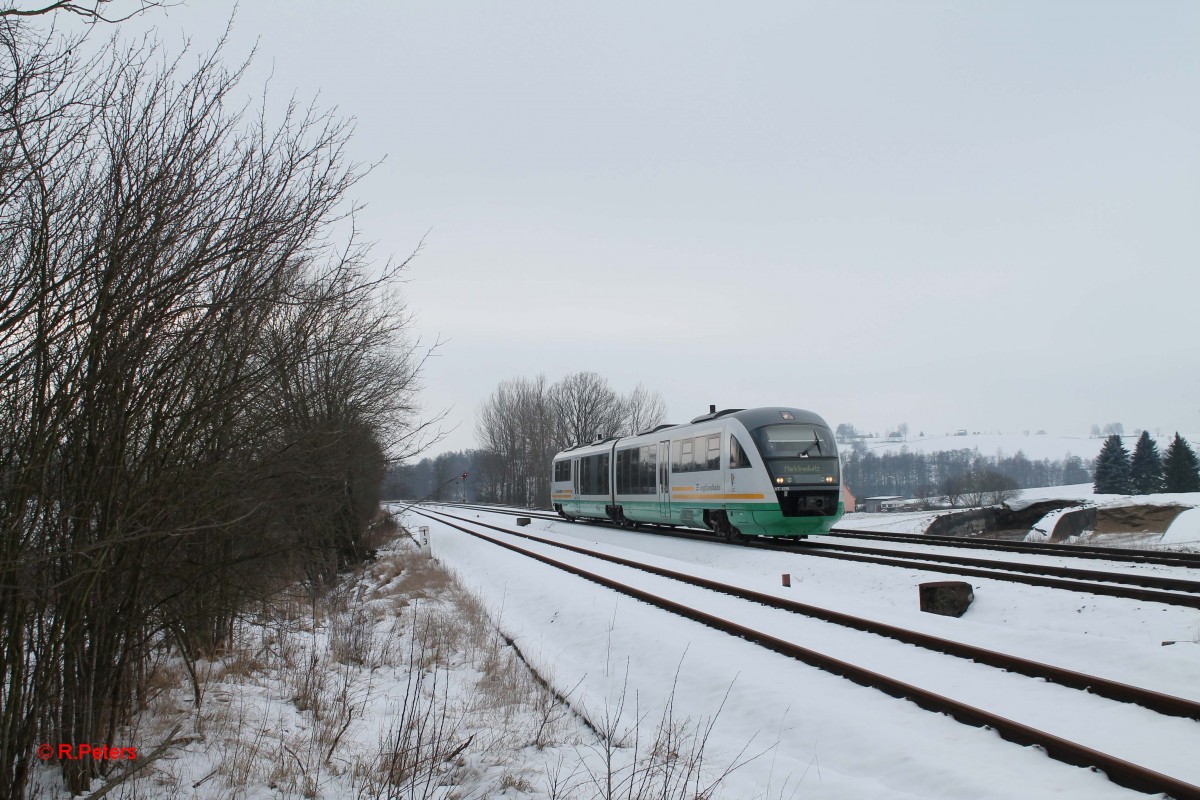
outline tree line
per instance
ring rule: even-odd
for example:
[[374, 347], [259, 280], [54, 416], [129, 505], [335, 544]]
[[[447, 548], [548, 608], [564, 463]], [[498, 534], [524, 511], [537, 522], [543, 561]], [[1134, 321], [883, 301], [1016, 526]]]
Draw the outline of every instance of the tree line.
[[402, 501], [425, 500], [443, 502], [501, 502], [492, 496], [483, 496], [480, 491], [481, 477], [490, 454], [482, 449], [468, 449], [460, 451], [448, 451], [433, 457], [424, 457], [418, 462], [392, 465], [388, 470], [385, 477], [382, 492], [383, 500]]
[[1095, 462], [1094, 489], [1096, 493], [1144, 495], [1169, 492], [1200, 492], [1200, 467], [1195, 452], [1177, 431], [1164, 456], [1160, 456], [1157, 444], [1144, 430], [1136, 442], [1132, 457], [1125, 447], [1121, 435], [1116, 432], [1107, 438]]
[[599, 374], [585, 371], [568, 375], [551, 385], [543, 374], [533, 378], [518, 377], [501, 382], [477, 411], [476, 432], [479, 449], [473, 453], [474, 469], [469, 484], [478, 500], [524, 506], [549, 507], [552, 456], [565, 448], [609, 436], [634, 434], [660, 425], [665, 417], [665, 404], [660, 394], [639, 384], [627, 395], [620, 394]]
[[[220, 651], [240, 613], [274, 587], [300, 579], [315, 587], [365, 553], [387, 459], [413, 453], [425, 429], [413, 413], [421, 355], [405, 337], [406, 317], [392, 287], [403, 263], [377, 267], [350, 228], [346, 196], [362, 171], [345, 160], [350, 127], [328, 113], [293, 103], [274, 118], [232, 98], [243, 68], [226, 69], [218, 48], [189, 70], [150, 41], [93, 47], [0, 8], [0, 642], [0, 800], [24, 797], [39, 742], [112, 743], [151, 693], [147, 676], [164, 654], [181, 654], [188, 664]], [[61, 762], [66, 788], [76, 794], [115, 763], [98, 759]], [[103, 9], [102, 3], [55, 5]]]
[[964, 503], [974, 506], [998, 503], [1014, 495], [1018, 489], [1089, 482], [1092, 478], [1081, 457], [1070, 455], [1061, 460], [1030, 460], [1021, 451], [1012, 456], [986, 456], [972, 449], [945, 450], [928, 453], [902, 451], [877, 454], [865, 448], [859, 447], [843, 451], [843, 480], [857, 498], [892, 495], [928, 500], [944, 497], [952, 504]]

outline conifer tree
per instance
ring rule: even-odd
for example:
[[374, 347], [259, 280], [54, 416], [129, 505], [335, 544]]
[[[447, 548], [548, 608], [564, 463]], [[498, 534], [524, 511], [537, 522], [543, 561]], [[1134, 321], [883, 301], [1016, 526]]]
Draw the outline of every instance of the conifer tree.
[[1188, 443], [1176, 432], [1175, 437], [1168, 448], [1163, 462], [1164, 482], [1163, 492], [1200, 492], [1200, 466], [1196, 455]]
[[1161, 492], [1163, 484], [1163, 467], [1156, 443], [1147, 431], [1143, 431], [1136, 444], [1131, 461], [1131, 469], [1134, 493], [1141, 495]]
[[1120, 435], [1114, 433], [1107, 438], [1095, 462], [1094, 479], [1094, 491], [1099, 494], [1131, 494], [1133, 490], [1132, 476], [1129, 453], [1124, 446]]

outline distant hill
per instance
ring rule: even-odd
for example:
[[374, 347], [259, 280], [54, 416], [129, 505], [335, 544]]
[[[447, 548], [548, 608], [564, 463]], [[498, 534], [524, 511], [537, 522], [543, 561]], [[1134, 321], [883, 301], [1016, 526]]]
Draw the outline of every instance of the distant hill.
[[[994, 456], [999, 452], [1011, 457], [1020, 451], [1030, 460], [1061, 460], [1069, 454], [1079, 456], [1089, 465], [1099, 453], [1105, 438], [1059, 436], [1048, 434], [1001, 434], [969, 433], [964, 435], [911, 436], [906, 440], [869, 438], [860, 440], [866, 448], [877, 455], [899, 452], [903, 448], [915, 453], [927, 453], [949, 450], [977, 450], [980, 454]], [[1156, 438], [1160, 453], [1164, 453], [1175, 433]], [[1123, 437], [1128, 451], [1132, 453], [1138, 435], [1128, 434]], [[1183, 437], [1194, 445], [1200, 444], [1200, 436], [1189, 436], [1184, 432]], [[853, 446], [848, 442], [839, 442], [839, 449], [848, 450]]]

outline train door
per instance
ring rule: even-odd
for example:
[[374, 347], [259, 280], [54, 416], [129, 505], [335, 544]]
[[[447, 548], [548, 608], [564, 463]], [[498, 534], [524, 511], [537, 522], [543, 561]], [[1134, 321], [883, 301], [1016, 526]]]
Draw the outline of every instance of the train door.
[[576, 505], [576, 510], [581, 509], [580, 500], [580, 491], [581, 487], [580, 476], [580, 458], [573, 458], [571, 462], [572, 466], [573, 496], [573, 500]]
[[665, 519], [669, 519], [671, 514], [670, 477], [670, 440], [659, 442], [657, 463], [658, 471], [658, 492], [659, 514]]

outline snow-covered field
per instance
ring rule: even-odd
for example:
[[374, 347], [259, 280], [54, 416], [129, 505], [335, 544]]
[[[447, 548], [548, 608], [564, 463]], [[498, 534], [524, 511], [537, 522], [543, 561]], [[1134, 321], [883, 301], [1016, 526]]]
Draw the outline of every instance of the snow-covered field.
[[[433, 561], [401, 538], [327, 598], [283, 597], [263, 620], [246, 620], [230, 654], [197, 665], [203, 702], [197, 709], [187, 674], [179, 663], [164, 664], [153, 678], [157, 693], [124, 744], [139, 746], [141, 772], [107, 795], [115, 800], [146, 798], [428, 798], [432, 800], [688, 798], [713, 785], [711, 797], [738, 800], [809, 798], [1140, 798], [1091, 770], [1067, 766], [1041, 753], [825, 673], [523, 557], [409, 510], [402, 517], [411, 531], [427, 528]], [[974, 578], [975, 602], [961, 619], [920, 613], [916, 588], [930, 573], [809, 557], [534, 518], [525, 531], [804, 602], [1200, 701], [1200, 611]], [[1169, 717], [884, 639], [708, 593], [545, 545], [520, 545], [628, 581], [776, 635], [1200, 785], [1200, 722]], [[921, 531], [930, 514], [848, 515], [856, 527]], [[1094, 496], [1083, 486], [1027, 492], [1022, 501], [1064, 496], [1101, 504], [1129, 500]], [[1200, 522], [1195, 509], [1178, 517], [1162, 540], [1194, 541]], [[52, 766], [37, 774], [38, 797], [64, 797]], [[505, 526], [513, 517], [460, 509], [457, 514]], [[175, 743], [156, 760], [143, 755], [168, 738]], [[1160, 500], [1197, 506], [1200, 494]]]
[[[972, 728], [863, 688], [559, 572], [429, 520], [413, 518], [409, 524], [429, 526], [434, 553], [487, 608], [550, 683], [569, 691], [580, 709], [612, 708], [619, 698], [635, 698], [639, 715], [654, 721], [670, 701], [676, 717], [716, 720], [708, 743], [714, 769], [757, 755], [729, 775], [719, 796], [731, 798], [1000, 797], [1104, 798], [1138, 796], [1089, 771], [1054, 762], [1038, 751], [1006, 743], [990, 731]], [[634, 553], [671, 567], [1019, 655], [1200, 700], [1200, 611], [975, 579], [976, 602], [961, 620], [920, 613], [916, 587], [929, 573], [788, 555], [535, 519], [528, 531], [586, 542], [614, 553]], [[943, 656], [933, 656], [771, 610], [742, 611], [754, 623], [813, 648], [823, 649], [915, 683], [920, 683], [1200, 785], [1200, 724], [1115, 704]], [[793, 575], [791, 589], [779, 586], [782, 573]], [[679, 597], [707, 602], [676, 586]], [[901, 515], [878, 515], [896, 523]]]
[[[946, 450], [977, 450], [981, 455], [994, 456], [999, 453], [1010, 457], [1021, 451], [1029, 460], [1061, 460], [1068, 455], [1078, 456], [1090, 464], [1099, 453], [1105, 441], [1104, 437], [1027, 433], [1004, 433], [970, 432], [962, 436], [951, 433], [933, 433], [927, 431], [924, 437], [912, 432], [903, 440], [881, 438], [865, 439], [862, 444], [877, 455], [899, 451], [904, 448], [911, 452], [927, 453]], [[1151, 431], [1161, 455], [1165, 453], [1174, 435], [1174, 431]], [[1132, 452], [1138, 435], [1127, 434], [1123, 438], [1127, 450]], [[1200, 442], [1200, 436], [1190, 435], [1185, 431], [1180, 433], [1190, 444]], [[849, 449], [850, 445], [844, 442], [839, 449]]]

